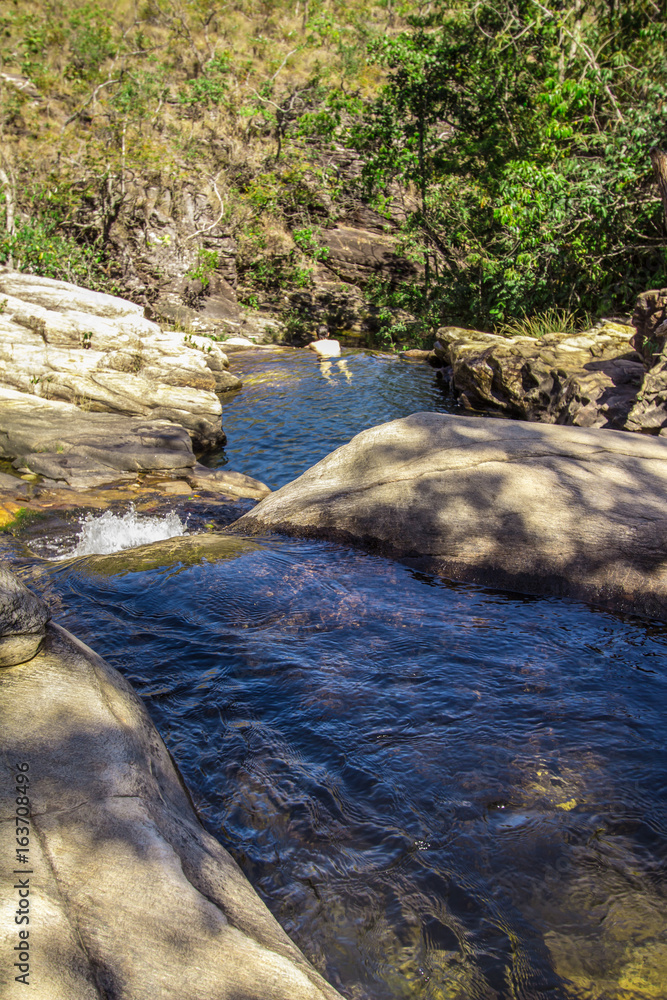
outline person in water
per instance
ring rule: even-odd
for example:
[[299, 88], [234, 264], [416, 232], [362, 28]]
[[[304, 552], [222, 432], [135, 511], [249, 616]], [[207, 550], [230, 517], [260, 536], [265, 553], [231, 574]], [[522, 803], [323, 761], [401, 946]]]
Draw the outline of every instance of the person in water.
[[308, 349], [314, 351], [320, 359], [328, 359], [341, 356], [340, 343], [336, 340], [329, 339], [329, 329], [324, 325], [320, 325], [317, 329], [317, 339], [308, 344]]
[[340, 359], [341, 350], [339, 341], [329, 339], [329, 330], [324, 324], [317, 328], [317, 340], [310, 343], [307, 347], [316, 353], [320, 362], [320, 372], [327, 381], [335, 383], [336, 379], [332, 377], [332, 359], [339, 358], [335, 363], [338, 367], [340, 374], [344, 375], [347, 382], [351, 382], [351, 374], [344, 359]]

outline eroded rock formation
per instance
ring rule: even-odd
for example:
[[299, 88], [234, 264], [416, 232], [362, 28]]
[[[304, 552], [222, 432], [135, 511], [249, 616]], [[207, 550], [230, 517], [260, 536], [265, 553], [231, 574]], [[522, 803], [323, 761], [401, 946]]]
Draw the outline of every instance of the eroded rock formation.
[[598, 327], [577, 335], [554, 333], [538, 339], [530, 337], [504, 337], [451, 327], [440, 328], [434, 351], [448, 371], [457, 401], [467, 409], [490, 410], [509, 417], [586, 427], [624, 428], [646, 372], [642, 357], [630, 346], [633, 328], [607, 321]]

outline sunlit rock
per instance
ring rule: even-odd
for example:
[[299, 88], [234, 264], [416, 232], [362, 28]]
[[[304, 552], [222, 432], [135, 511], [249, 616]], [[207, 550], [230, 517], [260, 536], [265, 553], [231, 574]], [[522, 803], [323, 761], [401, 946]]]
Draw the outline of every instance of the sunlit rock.
[[644, 362], [630, 343], [634, 329], [619, 323], [606, 322], [597, 327], [578, 334], [554, 332], [539, 338], [524, 336], [507, 337], [452, 327], [440, 328], [434, 347], [435, 356], [447, 370], [449, 382], [458, 403], [467, 409], [492, 411], [509, 417], [586, 427], [626, 428], [627, 419], [646, 373]]
[[143, 308], [119, 298], [50, 279], [13, 272], [0, 272], [0, 386], [47, 400], [70, 402], [82, 409], [172, 421], [186, 429], [196, 447], [213, 448], [225, 442], [221, 424], [221, 405], [217, 394], [240, 386], [240, 380], [228, 372], [228, 359], [217, 342], [208, 338], [161, 328], [144, 316]]
[[235, 524], [234, 530], [253, 534], [274, 531], [360, 544], [374, 551], [403, 559], [416, 568], [454, 579], [529, 593], [566, 595], [663, 618], [667, 618], [667, 441], [613, 431], [502, 420], [487, 420], [433, 413], [420, 413], [366, 430], [262, 502]]

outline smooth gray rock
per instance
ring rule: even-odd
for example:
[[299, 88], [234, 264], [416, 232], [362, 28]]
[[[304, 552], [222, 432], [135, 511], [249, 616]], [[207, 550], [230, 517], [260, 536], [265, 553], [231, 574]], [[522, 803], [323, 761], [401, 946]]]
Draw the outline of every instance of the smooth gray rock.
[[195, 460], [190, 437], [185, 429], [169, 422], [128, 417], [117, 414], [84, 411], [72, 404], [47, 400], [0, 388], [0, 456], [14, 459], [14, 465], [77, 488], [86, 488], [135, 477], [138, 471], [162, 471], [182, 475], [194, 467]]
[[[15, 972], [5, 959], [0, 973], [2, 1000], [16, 1000], [28, 994], [36, 1000], [313, 1000], [340, 1000], [339, 994], [317, 974], [268, 911], [231, 857], [198, 823], [187, 791], [141, 702], [124, 679], [91, 650], [57, 625], [49, 624], [42, 649], [28, 662], [0, 670], [0, 709], [2, 713], [0, 811], [7, 840], [6, 849], [14, 856], [9, 830], [14, 828], [17, 766], [27, 767], [30, 820], [29, 865], [4, 864], [0, 873], [1, 897], [15, 911], [18, 897], [16, 868], [29, 870], [30, 909], [29, 940], [29, 989], [14, 980]], [[19, 944], [18, 927], [10, 917], [0, 923], [0, 948], [6, 959]]]
[[565, 595], [667, 619], [667, 440], [614, 431], [427, 413], [419, 413], [362, 432], [291, 483], [278, 490], [233, 525], [231, 530], [254, 535], [274, 531], [359, 544], [381, 554], [400, 558], [416, 568], [458, 580], [529, 593]]
[[28, 488], [26, 483], [20, 479], [6, 473], [0, 472], [0, 491], [7, 493], [22, 494], [26, 493]]
[[0, 562], [0, 667], [5, 667], [30, 660], [37, 653], [45, 634], [45, 627], [50, 618], [50, 614], [44, 602], [30, 591], [10, 570], [6, 564]]

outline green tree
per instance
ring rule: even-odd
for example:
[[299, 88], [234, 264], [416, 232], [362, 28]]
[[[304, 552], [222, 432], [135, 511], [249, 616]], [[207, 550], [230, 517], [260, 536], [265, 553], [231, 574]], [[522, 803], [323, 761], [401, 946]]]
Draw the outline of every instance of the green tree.
[[[558, 305], [582, 312], [626, 307], [638, 289], [665, 280], [665, 234], [648, 152], [667, 138], [666, 25], [654, 6], [635, 0], [621, 12], [616, 3], [543, 3], [539, 0], [480, 0], [468, 9], [440, 3], [428, 14], [410, 17], [410, 28], [376, 47], [374, 56], [387, 71], [387, 84], [353, 131], [352, 140], [366, 155], [365, 179], [369, 191], [386, 198], [396, 180], [413, 187], [417, 196], [405, 228], [421, 237], [425, 250], [424, 304], [434, 316], [489, 324]], [[433, 282], [429, 260], [437, 267]]]

